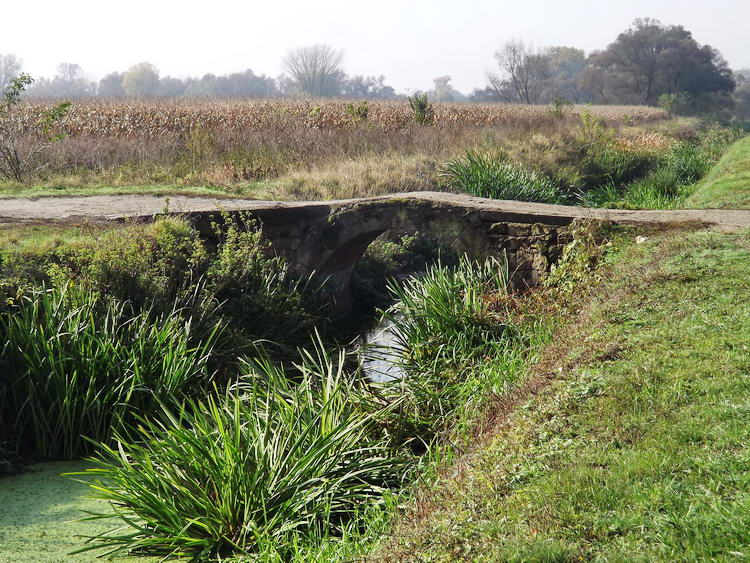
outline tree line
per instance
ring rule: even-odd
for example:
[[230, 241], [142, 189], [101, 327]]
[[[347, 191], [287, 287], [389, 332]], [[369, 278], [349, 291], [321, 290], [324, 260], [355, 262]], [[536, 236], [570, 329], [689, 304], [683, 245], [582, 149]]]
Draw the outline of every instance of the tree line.
[[[556, 46], [538, 49], [518, 39], [509, 40], [495, 52], [497, 70], [487, 75], [487, 84], [466, 95], [453, 88], [449, 75], [434, 78], [432, 90], [417, 93], [439, 102], [460, 101], [524, 103], [576, 103], [660, 105], [677, 113], [704, 113], [733, 109], [745, 118], [750, 117], [750, 71], [732, 71], [719, 51], [709, 45], [700, 45], [682, 25], [665, 25], [654, 19], [638, 19], [604, 49], [588, 53], [574, 47]], [[146, 62], [137, 64], [123, 72], [111, 72], [97, 82], [89, 81], [79, 64], [62, 63], [53, 78], [39, 78], [26, 94], [38, 98], [209, 98], [332, 97], [368, 99], [390, 99], [406, 97], [387, 84], [384, 76], [348, 76], [343, 69], [344, 52], [327, 45], [314, 45], [293, 50], [282, 60], [284, 73], [275, 78], [249, 70], [223, 75], [206, 74], [201, 77], [179, 78], [161, 75], [155, 66]], [[0, 88], [4, 89], [22, 70], [21, 60], [13, 54], [0, 55]]]

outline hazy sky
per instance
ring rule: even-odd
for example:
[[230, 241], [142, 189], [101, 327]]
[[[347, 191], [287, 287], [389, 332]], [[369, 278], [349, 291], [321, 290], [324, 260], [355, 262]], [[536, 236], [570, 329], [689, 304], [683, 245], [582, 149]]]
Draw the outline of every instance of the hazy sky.
[[605, 47], [637, 17], [654, 17], [668, 24], [683, 24], [700, 43], [709, 43], [720, 50], [733, 68], [750, 67], [750, 0], [401, 0], [308, 0], [240, 1], [218, 0], [130, 0], [122, 3], [114, 0], [22, 1], [1, 0], [0, 12], [5, 24], [0, 35], [0, 53], [15, 53], [23, 59], [26, 72], [52, 77], [59, 62], [79, 63], [93, 80], [141, 61], [153, 62], [164, 75], [182, 76], [209, 73], [222, 74], [247, 68], [276, 77], [281, 71], [281, 59], [290, 48], [322, 42], [345, 50], [345, 71], [350, 74], [383, 74], [398, 91], [429, 88], [435, 76], [450, 75], [458, 89], [465, 91], [484, 85], [486, 72], [493, 69], [493, 52], [507, 39], [517, 37], [532, 41], [536, 46], [567, 45], [590, 50]]

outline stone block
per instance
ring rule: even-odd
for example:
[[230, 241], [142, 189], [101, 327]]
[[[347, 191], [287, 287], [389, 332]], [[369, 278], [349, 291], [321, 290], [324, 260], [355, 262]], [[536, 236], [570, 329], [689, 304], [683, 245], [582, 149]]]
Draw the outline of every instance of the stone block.
[[508, 231], [507, 232], [507, 227], [508, 227], [506, 223], [495, 223], [490, 226], [490, 233], [493, 235], [506, 235]]
[[507, 225], [507, 233], [509, 236], [522, 237], [527, 237], [531, 235], [531, 226], [526, 224], [511, 223]]
[[534, 223], [536, 224], [531, 225], [531, 235], [539, 235], [547, 237], [552, 236], [555, 232], [555, 227], [551, 225], [547, 225], [539, 223]]

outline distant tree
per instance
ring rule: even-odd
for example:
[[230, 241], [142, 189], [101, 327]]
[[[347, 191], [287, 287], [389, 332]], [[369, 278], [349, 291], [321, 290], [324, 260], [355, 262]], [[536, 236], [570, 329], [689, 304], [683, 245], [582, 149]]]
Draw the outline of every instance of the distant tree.
[[53, 88], [55, 89], [56, 97], [73, 98], [78, 98], [90, 96], [95, 93], [95, 85], [85, 77], [83, 70], [80, 65], [73, 63], [61, 63], [57, 69], [57, 73], [53, 81]]
[[582, 50], [576, 48], [563, 46], [557, 46], [544, 49], [544, 54], [548, 60], [549, 74], [544, 83], [540, 101], [546, 103], [559, 99], [580, 103], [591, 101], [591, 96], [581, 86], [580, 82], [587, 65], [586, 53]]
[[275, 80], [280, 96], [290, 96], [294, 95], [297, 91], [297, 87], [294, 80], [286, 73], [280, 73]]
[[489, 85], [495, 92], [498, 98], [505, 101], [532, 104], [538, 103], [545, 86], [550, 75], [550, 58], [542, 51], [536, 50], [519, 40], [510, 40], [494, 54], [501, 71], [500, 75], [488, 74]]
[[184, 96], [189, 98], [202, 97], [218, 97], [217, 90], [217, 78], [214, 74], [208, 73], [199, 79], [190, 79], [186, 81]]
[[717, 99], [731, 92], [735, 85], [731, 71], [720, 53], [711, 46], [698, 44], [690, 32], [681, 26], [666, 26], [654, 19], [638, 19], [603, 51], [591, 55], [583, 84], [595, 89], [599, 98], [618, 103], [635, 103], [655, 105], [663, 94], [681, 94], [694, 100], [700, 106], [700, 100]]
[[27, 91], [28, 96], [36, 98], [61, 98], [72, 99], [93, 96], [96, 92], [96, 85], [87, 79], [80, 65], [73, 63], [61, 63], [57, 68], [57, 72], [54, 78], [50, 80], [42, 78], [35, 82]]
[[278, 89], [275, 80], [265, 75], [256, 75], [250, 68], [242, 72], [234, 73], [218, 77], [216, 86], [218, 95], [222, 97], [237, 98], [258, 98], [273, 97], [278, 95]]
[[22, 62], [18, 57], [13, 54], [0, 55], [0, 93], [5, 91], [12, 81], [20, 75], [22, 71]]
[[123, 86], [123, 74], [118, 72], [113, 72], [104, 76], [99, 82], [97, 92], [99, 97], [108, 98], [121, 98], [126, 96]]
[[594, 52], [588, 57], [587, 66], [579, 78], [578, 83], [579, 88], [594, 102], [605, 105], [622, 99], [622, 93], [626, 87], [624, 77], [610, 72], [600, 52]]
[[438, 77], [433, 80], [433, 90], [428, 93], [428, 97], [437, 102], [449, 102], [462, 101], [466, 99], [464, 95], [453, 87], [450, 83], [452, 79], [451, 76], [444, 76]]
[[341, 68], [343, 60], [343, 51], [335, 49], [328, 45], [318, 44], [312, 46], [299, 48], [290, 52], [283, 60], [284, 70], [289, 74], [297, 91], [302, 94], [315, 97], [328, 97], [342, 95], [342, 83], [345, 76]]
[[122, 85], [126, 95], [130, 97], [140, 98], [144, 98], [156, 96], [158, 92], [159, 82], [159, 74], [157, 69], [151, 64], [147, 62], [143, 62], [133, 66], [124, 73]]
[[373, 76], [366, 76], [356, 75], [354, 76], [345, 78], [342, 83], [342, 95], [347, 98], [364, 99], [390, 99], [396, 97], [395, 89], [385, 83], [385, 77], [381, 75], [377, 77]]
[[172, 98], [180, 97], [184, 95], [186, 89], [186, 85], [185, 81], [180, 79], [169, 76], [160, 78], [156, 95], [157, 97]]
[[472, 92], [468, 97], [469, 101], [477, 103], [486, 103], [504, 101], [503, 99], [499, 97], [495, 89], [490, 86], [483, 88], [475, 88]]

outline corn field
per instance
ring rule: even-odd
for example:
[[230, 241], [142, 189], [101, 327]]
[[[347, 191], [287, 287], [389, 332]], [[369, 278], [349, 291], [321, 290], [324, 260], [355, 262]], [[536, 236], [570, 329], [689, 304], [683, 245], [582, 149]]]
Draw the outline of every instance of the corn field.
[[[230, 133], [251, 130], [287, 130], [291, 129], [334, 130], [351, 129], [365, 125], [385, 131], [397, 131], [413, 125], [413, 116], [407, 103], [395, 101], [368, 102], [364, 114], [352, 110], [359, 103], [340, 100], [301, 101], [285, 100], [166, 100], [162, 101], [84, 101], [75, 103], [64, 125], [65, 132], [72, 136], [100, 136], [112, 138], [147, 137], [156, 138], [166, 134], [180, 134], [189, 132], [197, 127]], [[554, 115], [547, 106], [536, 106], [501, 104], [436, 104], [434, 106], [434, 127], [448, 129], [458, 127], [515, 126], [534, 127], [557, 121], [577, 121], [584, 110], [610, 124], [624, 123], [632, 124], [656, 121], [669, 117], [666, 112], [657, 108], [636, 106], [568, 106], [561, 115]], [[41, 102], [26, 102], [19, 108], [18, 119], [27, 124], [33, 124], [50, 104]]]

